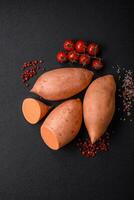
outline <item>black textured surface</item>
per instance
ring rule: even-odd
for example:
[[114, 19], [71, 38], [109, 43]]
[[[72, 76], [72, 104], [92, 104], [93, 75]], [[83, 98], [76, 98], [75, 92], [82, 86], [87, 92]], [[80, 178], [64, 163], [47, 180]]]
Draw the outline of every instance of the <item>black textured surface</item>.
[[[30, 126], [24, 119], [21, 112], [21, 104], [23, 99], [31, 95], [23, 86], [20, 79], [20, 67], [22, 63], [28, 60], [36, 58], [44, 58], [47, 70], [55, 68], [59, 66], [55, 60], [55, 54], [62, 46], [64, 40], [68, 38], [75, 39], [95, 40], [104, 46], [103, 51], [103, 56], [106, 62], [106, 67], [103, 73], [112, 73], [112, 63], [119, 63], [124, 66], [128, 66], [133, 63], [134, 44], [133, 11], [133, 5], [128, 1], [99, 1], [48, 1], [41, 1], [37, 0], [25, 1], [17, 0], [19, 1], [0, 1], [0, 104], [0, 196], [0, 200], [50, 200], [48, 199], [65, 200], [79, 199], [88, 200], [119, 200], [134, 199], [133, 183], [134, 171], [134, 124], [126, 122], [125, 123], [119, 122], [118, 116], [112, 125], [115, 132], [112, 138], [111, 143], [111, 149], [108, 153], [100, 154], [93, 159], [82, 158], [76, 146], [76, 140], [61, 150], [56, 152], [48, 149], [42, 141], [39, 134], [39, 129], [40, 125]], [[84, 125], [80, 133], [86, 134]]]

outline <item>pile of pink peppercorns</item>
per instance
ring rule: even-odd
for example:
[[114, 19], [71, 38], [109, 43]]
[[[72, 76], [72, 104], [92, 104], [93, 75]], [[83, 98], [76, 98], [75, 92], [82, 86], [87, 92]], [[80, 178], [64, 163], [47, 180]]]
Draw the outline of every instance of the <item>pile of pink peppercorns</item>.
[[37, 76], [37, 73], [41, 68], [44, 72], [43, 64], [44, 66], [44, 64], [43, 60], [33, 60], [31, 61], [25, 62], [21, 67], [22, 70], [21, 77], [23, 84], [27, 87], [29, 87], [29, 80], [35, 76], [36, 74]]

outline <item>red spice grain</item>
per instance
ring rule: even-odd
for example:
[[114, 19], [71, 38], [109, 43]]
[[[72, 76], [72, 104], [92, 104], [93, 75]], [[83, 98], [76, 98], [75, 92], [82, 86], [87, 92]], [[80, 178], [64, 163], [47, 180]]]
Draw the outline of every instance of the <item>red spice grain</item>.
[[23, 70], [21, 74], [21, 78], [23, 83], [26, 87], [29, 87], [30, 83], [29, 85], [29, 80], [35, 76], [36, 76], [39, 70], [42, 69], [43, 69], [44, 72], [45, 68], [43, 68], [44, 63], [43, 60], [31, 60], [33, 61], [24, 62], [24, 63], [21, 67], [22, 71]]
[[109, 144], [110, 138], [110, 137], [109, 133], [107, 133], [101, 137], [96, 143], [92, 144], [90, 138], [87, 138], [87, 139], [83, 141], [83, 140], [79, 138], [78, 141], [77, 145], [82, 155], [86, 157], [92, 157], [92, 158], [96, 156], [99, 152], [105, 152], [109, 150], [110, 142]]

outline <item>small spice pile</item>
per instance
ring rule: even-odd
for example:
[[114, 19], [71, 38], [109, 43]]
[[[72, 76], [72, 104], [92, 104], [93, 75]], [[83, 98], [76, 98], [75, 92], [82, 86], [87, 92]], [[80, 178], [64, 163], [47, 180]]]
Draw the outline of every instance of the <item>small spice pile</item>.
[[134, 79], [132, 70], [130, 69], [121, 68], [121, 67], [122, 66], [116, 65], [112, 67], [115, 69], [116, 69], [116, 71], [119, 76], [118, 79], [119, 77], [119, 82], [120, 88], [118, 90], [118, 96], [121, 100], [122, 104], [118, 109], [118, 110], [123, 112], [122, 116], [120, 117], [120, 121], [121, 120], [125, 121], [127, 117], [131, 123], [132, 122], [132, 118], [130, 118], [132, 114], [133, 105], [134, 99]]
[[125, 70], [125, 73], [124, 78], [122, 82], [123, 83], [122, 86], [122, 92], [121, 96], [123, 99], [123, 111], [127, 114], [125, 115], [129, 116], [131, 115], [132, 107], [133, 107], [132, 102], [134, 99], [134, 88], [133, 75], [131, 70]]
[[43, 60], [33, 60], [31, 61], [25, 62], [21, 67], [22, 71], [23, 70], [21, 74], [21, 77], [22, 81], [26, 87], [29, 87], [29, 80], [35, 76], [40, 69], [42, 69], [44, 72], [43, 64], [44, 66], [44, 64]]
[[97, 153], [101, 152], [105, 152], [109, 150], [110, 142], [109, 144], [110, 138], [110, 137], [109, 133], [107, 133], [101, 137], [96, 143], [92, 144], [90, 138], [87, 138], [87, 139], [83, 141], [83, 140], [79, 138], [78, 141], [77, 146], [78, 146], [80, 151], [83, 156], [88, 157], [95, 157]]

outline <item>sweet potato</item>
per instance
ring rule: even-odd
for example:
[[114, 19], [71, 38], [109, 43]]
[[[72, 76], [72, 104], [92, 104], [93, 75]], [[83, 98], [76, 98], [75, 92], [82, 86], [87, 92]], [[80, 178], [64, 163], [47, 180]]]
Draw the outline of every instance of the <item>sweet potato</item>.
[[111, 121], [115, 111], [115, 96], [116, 86], [114, 78], [112, 75], [106, 75], [104, 76], [99, 78], [92, 82], [90, 86], [88, 88], [85, 95], [83, 105], [84, 119], [86, 127], [92, 143], [96, 142], [99, 138], [103, 135]]
[[52, 111], [48, 116], [41, 127], [41, 136], [43, 140], [47, 145], [49, 147], [54, 150], [57, 150], [67, 144], [75, 138], [78, 133], [81, 126], [82, 120], [82, 104], [80, 100], [81, 99], [70, 99], [72, 100], [68, 100], [61, 104]]
[[57, 69], [50, 71], [46, 72], [38, 78], [36, 82], [31, 90], [31, 92], [35, 93], [44, 98], [50, 100], [57, 100], [66, 99], [70, 97], [75, 95], [80, 92], [88, 86], [93, 76], [93, 72], [90, 71], [86, 69], [80, 68], [59, 68], [61, 69]]
[[43, 103], [42, 102], [32, 98], [28, 98], [24, 99], [24, 100], [22, 104], [22, 111], [25, 118], [29, 123], [34, 124], [35, 124], [45, 116], [50, 108], [51, 107]]

